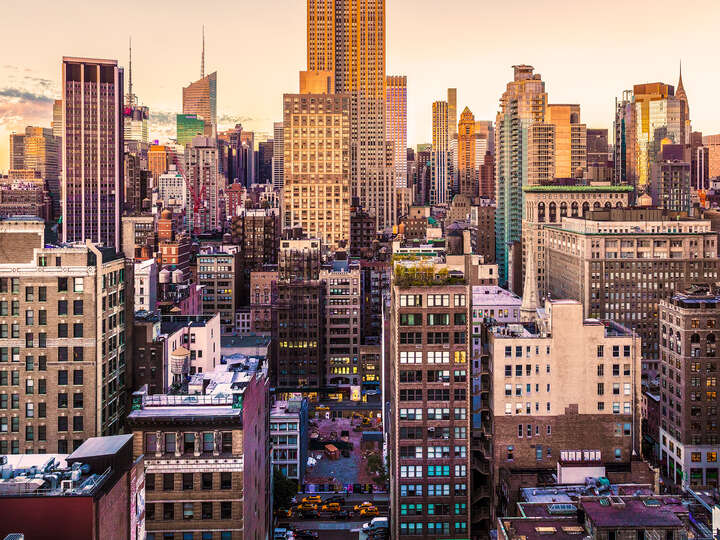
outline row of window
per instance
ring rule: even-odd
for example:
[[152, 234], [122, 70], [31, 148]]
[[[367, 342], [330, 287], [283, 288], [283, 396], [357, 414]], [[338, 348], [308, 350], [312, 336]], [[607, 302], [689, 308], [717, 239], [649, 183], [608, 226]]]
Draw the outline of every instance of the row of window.
[[465, 445], [455, 445], [451, 454], [451, 446], [400, 446], [399, 457], [407, 459], [423, 459], [424, 453], [428, 459], [440, 459], [453, 457], [458, 458], [465, 458], [467, 454], [467, 449]]
[[[463, 515], [467, 514], [467, 503], [456, 503], [453, 505], [441, 503], [430, 503], [424, 506], [421, 502], [416, 504], [400, 504], [400, 515], [404, 516], [407, 515], [431, 515], [451, 515], [451, 505], [453, 509], [452, 515]], [[423, 512], [425, 508], [427, 512]]]
[[[466, 427], [458, 426], [452, 428], [439, 426], [427, 427], [427, 438], [431, 440], [433, 439], [440, 440], [449, 440], [452, 432], [454, 439], [467, 439]], [[404, 426], [399, 428], [399, 438], [402, 440], [424, 440], [426, 434], [425, 429], [421, 426]]]
[[[19, 417], [15, 416], [9, 419], [4, 416], [0, 416], [0, 434], [9, 433], [19, 433], [20, 421]], [[74, 416], [72, 419], [72, 431], [79, 432], [84, 430], [84, 416]], [[66, 415], [57, 417], [58, 427], [58, 432], [67, 432], [69, 428], [69, 419]], [[25, 441], [31, 441], [35, 440], [35, 427], [31, 424], [26, 424], [25, 429]], [[46, 425], [37, 426], [38, 430], [37, 440], [42, 441], [46, 441]], [[45, 410], [43, 407], [42, 415], [37, 415], [41, 418], [45, 418]]]
[[424, 487], [423, 484], [400, 484], [400, 495], [403, 497], [418, 497], [423, 496], [423, 488], [427, 487], [427, 497], [444, 496], [467, 496], [467, 483], [457, 483], [453, 485], [449, 484], [428, 484]]
[[[194, 454], [195, 450], [196, 436], [195, 432], [180, 433], [178, 438], [178, 433], [172, 432], [164, 433], [159, 441], [156, 432], [148, 433], [145, 433], [145, 453], [149, 455], [158, 452], [175, 453], [179, 446], [182, 453], [189, 454]], [[214, 432], [201, 432], [199, 439], [199, 448], [201, 452], [206, 453], [214, 452], [215, 446], [215, 439]], [[232, 432], [221, 432], [219, 444], [221, 453], [232, 453]]]
[[[400, 364], [423, 364], [423, 351], [400, 351], [399, 355], [400, 359]], [[443, 364], [450, 363], [450, 351], [427, 351], [427, 364]], [[453, 352], [453, 363], [466, 363], [467, 359], [467, 353], [463, 350]]]
[[[5, 440], [0, 440], [0, 454], [20, 454], [20, 441], [16, 439], [11, 441]], [[58, 454], [69, 454], [69, 440], [60, 439], [58, 440], [57, 451]], [[36, 450], [31, 447], [26, 446], [23, 453], [27, 454], [31, 454], [35, 453], [40, 454], [47, 454], [47, 448], [39, 448]], [[41, 442], [45, 441], [45, 426], [38, 426], [38, 433], [33, 439]], [[83, 439], [72, 439], [72, 451], [76, 450], [84, 443]]]
[[[20, 407], [20, 394], [11, 394], [9, 395], [4, 393], [0, 395], [0, 410], [11, 408], [17, 411]], [[73, 408], [83, 408], [84, 399], [83, 398], [83, 393], [79, 392], [73, 394]], [[68, 393], [58, 393], [58, 408], [68, 408]], [[42, 379], [38, 381], [38, 394], [43, 395], [47, 393], [46, 380]], [[29, 384], [33, 382], [29, 379], [26, 383], [26, 393], [31, 395], [34, 394], [34, 384]], [[27, 413], [27, 406], [31, 407], [34, 405], [28, 402], [26, 405], [26, 417], [33, 417]], [[40, 403], [39, 406], [44, 411], [45, 407], [45, 403]]]
[[[426, 399], [429, 401], [448, 401], [452, 398], [456, 401], [463, 401], [467, 399], [467, 390], [464, 388], [455, 388], [451, 394], [450, 389], [444, 388], [446, 389], [426, 389]], [[399, 401], [423, 401], [423, 389], [410, 389], [401, 389], [399, 392]]]
[[[423, 344], [423, 332], [399, 332], [399, 343], [402, 345], [411, 344], [419, 345]], [[430, 345], [450, 344], [450, 332], [426, 332], [426, 342]], [[467, 334], [464, 332], [453, 332], [453, 344], [465, 344], [467, 341]]]
[[[450, 299], [451, 295], [447, 294], [427, 294], [427, 307], [450, 307]], [[419, 294], [400, 294], [400, 307], [408, 307], [423, 306], [423, 295]], [[466, 304], [466, 294], [453, 294], [453, 307], [464, 307]]]
[[[146, 519], [150, 521], [159, 520], [166, 520], [164, 521], [179, 519], [181, 514], [183, 520], [202, 519], [218, 519], [213, 517], [213, 508], [216, 504], [212, 502], [205, 502], [199, 503], [200, 508], [200, 512], [196, 514], [196, 503], [191, 502], [175, 503], [154, 503], [150, 502], [145, 504]], [[221, 501], [219, 504], [219, 519], [226, 520], [232, 519], [232, 501]], [[182, 510], [182, 514], [174, 512], [176, 504], [180, 506]], [[160, 508], [163, 513], [156, 512], [156, 506], [159, 512]]]
[[[399, 316], [399, 326], [422, 326], [423, 322], [423, 318], [421, 313], [401, 313]], [[448, 326], [450, 323], [450, 313], [427, 313], [427, 326]], [[467, 314], [463, 312], [458, 314], [457, 312], [452, 314], [453, 316], [452, 320], [454, 325], [465, 325], [467, 321]]]
[[219, 486], [214, 485], [213, 473], [208, 472], [197, 475], [192, 473], [179, 473], [181, 474], [169, 473], [158, 474], [150, 473], [146, 474], [145, 479], [145, 486], [147, 491], [153, 491], [161, 487], [156, 487], [157, 477], [160, 477], [163, 491], [171, 491], [175, 490], [175, 484], [176, 476], [180, 476], [180, 489], [184, 491], [191, 491], [195, 489], [208, 490], [219, 489], [224, 490], [228, 490], [232, 489], [232, 473], [228, 472], [221, 472]]

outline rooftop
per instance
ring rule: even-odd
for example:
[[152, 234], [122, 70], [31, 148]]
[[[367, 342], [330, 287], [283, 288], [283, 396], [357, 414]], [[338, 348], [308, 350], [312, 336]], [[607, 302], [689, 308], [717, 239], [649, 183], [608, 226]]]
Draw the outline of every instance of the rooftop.
[[647, 527], [684, 527], [683, 523], [676, 514], [686, 514], [688, 510], [678, 498], [651, 498], [601, 497], [593, 500], [582, 500], [582, 506], [588, 518], [596, 527], [607, 528], [615, 528], [631, 526], [636, 528]]
[[523, 191], [528, 193], [551, 192], [633, 192], [635, 187], [627, 185], [527, 185], [523, 187]]

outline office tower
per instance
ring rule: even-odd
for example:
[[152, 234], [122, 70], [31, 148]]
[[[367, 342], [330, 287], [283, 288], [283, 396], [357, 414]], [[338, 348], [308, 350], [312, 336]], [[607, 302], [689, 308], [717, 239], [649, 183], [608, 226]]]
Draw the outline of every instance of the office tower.
[[[284, 153], [283, 222], [284, 228], [300, 226], [307, 236], [320, 239], [333, 249], [347, 245], [350, 239], [351, 154], [350, 149], [352, 114], [352, 99], [349, 94], [284, 94]], [[307, 129], [302, 126], [315, 125], [319, 129]], [[300, 151], [306, 148], [315, 148], [316, 152]]]
[[218, 173], [218, 164], [217, 147], [213, 138], [202, 136], [195, 136], [185, 148], [185, 173], [188, 184], [188, 189], [192, 198], [192, 209], [188, 208], [188, 230], [206, 232], [222, 229], [224, 211], [224, 202], [222, 198], [222, 193], [225, 189], [224, 180]]
[[717, 233], [712, 231], [710, 221], [689, 218], [677, 213], [645, 208], [614, 208], [588, 212], [584, 218], [565, 218], [561, 225], [545, 228], [546, 264], [549, 295], [553, 298], [571, 298], [583, 302], [585, 317], [609, 319], [636, 330], [643, 340], [643, 372], [650, 377], [657, 373], [658, 345], [658, 305], [660, 300], [695, 283], [715, 282], [718, 276]]
[[10, 170], [24, 170], [35, 171], [43, 181], [52, 199], [54, 215], [60, 217], [60, 205], [61, 197], [60, 182], [62, 138], [54, 135], [54, 130], [44, 128], [27, 126], [23, 134], [10, 134]]
[[613, 163], [610, 159], [610, 148], [608, 140], [608, 129], [587, 129], [587, 173], [586, 177], [589, 182], [597, 181], [606, 182], [612, 182], [614, 179]]
[[449, 177], [448, 171], [449, 155], [449, 136], [448, 113], [448, 103], [445, 101], [434, 101], [432, 107], [432, 176], [429, 197], [429, 204], [434, 205], [444, 204], [448, 203], [449, 191], [450, 186], [448, 185]]
[[459, 193], [472, 198], [479, 196], [478, 173], [478, 168], [476, 162], [476, 150], [477, 138], [475, 132], [475, 121], [474, 116], [467, 106], [461, 114], [457, 134], [458, 146], [457, 150], [458, 160]]
[[157, 185], [160, 176], [168, 172], [170, 164], [174, 162], [171, 148], [163, 145], [150, 145], [148, 152], [148, 169], [152, 175], [154, 185]]
[[673, 484], [680, 486], [718, 488], [718, 445], [720, 441], [717, 432], [717, 330], [720, 326], [720, 295], [706, 286], [680, 290], [671, 297], [660, 301], [660, 378], [661, 412], [659, 424], [661, 468], [663, 476]]
[[[496, 200], [495, 163], [495, 157], [490, 151], [486, 151], [483, 159], [479, 166], [479, 197]], [[478, 144], [479, 139], [476, 139], [476, 147]], [[493, 230], [493, 237], [495, 233]], [[493, 256], [494, 261], [495, 256]]]
[[[569, 185], [554, 184], [547, 186], [527, 186], [523, 188], [525, 204], [525, 213], [522, 224], [522, 269], [527, 266], [527, 255], [529, 251], [529, 244], [533, 245], [536, 258], [534, 262], [537, 280], [537, 288], [540, 300], [544, 300], [547, 296], [549, 278], [546, 265], [546, 226], [560, 226], [564, 217], [583, 217], [591, 210], [619, 207], [628, 207], [633, 190], [632, 186], [622, 185], [611, 186], [598, 184], [584, 185], [579, 184]], [[521, 291], [524, 280], [519, 283], [513, 283], [513, 290]]]
[[215, 136], [217, 131], [217, 71], [205, 76], [205, 50], [204, 27], [203, 30], [203, 42], [201, 68], [201, 78], [194, 82], [183, 88], [182, 96], [183, 106], [183, 114], [194, 114], [201, 118], [205, 121], [204, 131], [204, 135], [209, 136]]
[[[269, 537], [271, 529], [270, 454], [268, 382], [266, 372], [248, 370], [236, 365], [233, 372], [225, 371], [198, 374], [199, 386], [195, 395], [180, 393], [148, 395], [140, 391], [133, 393], [133, 409], [126, 421], [134, 436], [133, 457], [145, 456], [145, 497], [144, 506], [147, 535], [152, 538], [187, 537], [188, 531], [200, 538], [199, 530], [213, 538], [236, 540]], [[180, 344], [170, 355], [171, 368], [183, 362], [183, 355], [190, 352]], [[223, 383], [231, 378], [236, 381], [232, 386]]]
[[546, 111], [545, 122], [554, 126], [554, 170], [552, 178], [583, 178], [587, 169], [587, 130], [585, 124], [580, 123], [580, 105], [548, 104]]
[[62, 80], [64, 137], [62, 141], [63, 151], [63, 165], [61, 199], [62, 203], [62, 237], [64, 242], [83, 242], [87, 240], [120, 249], [120, 217], [123, 204], [123, 153], [124, 149], [123, 118], [123, 71], [114, 60], [63, 57]]
[[359, 361], [359, 352], [361, 321], [360, 313], [361, 297], [361, 273], [359, 263], [348, 261], [346, 252], [337, 252], [331, 267], [320, 271], [319, 277], [325, 288], [325, 328], [326, 378], [327, 384], [337, 388], [336, 393], [342, 394], [344, 400], [358, 401], [361, 399], [362, 367]]
[[354, 128], [352, 135], [352, 196], [359, 198], [361, 206], [376, 217], [376, 229], [381, 230], [392, 226], [395, 221], [395, 195], [393, 173], [386, 165], [385, 146], [385, 0], [370, 0], [366, 2], [356, 2], [352, 0], [307, 0], [307, 71], [334, 76], [333, 92], [354, 94], [356, 109], [353, 115]]
[[273, 127], [273, 146], [272, 169], [272, 184], [274, 189], [281, 190], [284, 185], [284, 137], [283, 122], [274, 122]]
[[[0, 448], [1, 453], [65, 453], [78, 448], [87, 437], [120, 433], [127, 410], [131, 359], [126, 356], [126, 343], [131, 338], [126, 323], [132, 320], [132, 264], [126, 266], [122, 254], [90, 244], [58, 245], [46, 244], [44, 223], [36, 218], [8, 218], [3, 220], [0, 235], [3, 256], [0, 265], [0, 379]], [[17, 273], [18, 266], [23, 266], [23, 272]]]
[[239, 175], [238, 177], [242, 185], [249, 187], [257, 182], [256, 169], [256, 156], [254, 140], [254, 132], [243, 130], [241, 125], [236, 125], [236, 130], [239, 129], [239, 144], [238, 149], [240, 165]]
[[407, 76], [387, 76], [385, 95], [385, 126], [386, 140], [393, 144], [393, 156], [394, 186], [398, 188], [407, 187], [407, 106]]
[[508, 257], [510, 244], [521, 240], [521, 225], [524, 209], [522, 187], [529, 183], [528, 155], [532, 154], [529, 132], [532, 124], [543, 122], [547, 105], [547, 96], [544, 84], [539, 74], [534, 74], [533, 66], [523, 65], [513, 66], [515, 79], [507, 84], [507, 88], [500, 100], [500, 110], [497, 114], [495, 128], [495, 159], [497, 191], [496, 236], [496, 261], [499, 267], [500, 283], [505, 284], [508, 278]]
[[[603, 468], [604, 473], [615, 482], [628, 482], [632, 479], [633, 465], [640, 451], [640, 338], [631, 330], [610, 321], [586, 320], [581, 302], [565, 300], [548, 300], [542, 309], [530, 310], [531, 317], [520, 324], [492, 324], [488, 327], [487, 360], [481, 358], [481, 366], [494, 366], [488, 370], [490, 383], [488, 407], [492, 424], [482, 426], [491, 439], [492, 457], [493, 507], [496, 516], [508, 515], [516, 505], [521, 487], [538, 485], [546, 471], [559, 471], [560, 467], [573, 466], [572, 461]], [[521, 312], [526, 305], [524, 297]]]
[[193, 138], [199, 135], [204, 135], [206, 122], [202, 118], [195, 114], [176, 114], [176, 138], [177, 144], [185, 146], [191, 142]]
[[691, 174], [692, 174], [691, 188], [694, 190], [706, 190], [709, 186], [709, 173], [710, 149], [705, 146], [700, 146], [695, 149], [693, 157]]
[[232, 218], [230, 230], [231, 230], [232, 241], [241, 247], [241, 261], [244, 268], [260, 269], [264, 266], [277, 264], [278, 251], [281, 232], [279, 213], [277, 208], [259, 208], [257, 209], [242, 209], [238, 215]]
[[[468, 319], [471, 300], [469, 287], [463, 278], [458, 279], [464, 284], [450, 284], [448, 280], [433, 280], [433, 270], [437, 273], [443, 269], [430, 266], [430, 275], [425, 274], [427, 267], [417, 262], [404, 264], [395, 262], [390, 312], [390, 352], [391, 380], [389, 387], [393, 421], [389, 430], [389, 460], [392, 538], [404, 538], [410, 536], [468, 538], [471, 517], [470, 424], [471, 417], [470, 398]], [[424, 516], [425, 509], [433, 512], [429, 520]]]
[[448, 88], [447, 91], [448, 115], [448, 138], [451, 139], [455, 137], [458, 133], [457, 103], [457, 88]]
[[273, 140], [258, 142], [257, 161], [257, 177], [256, 179], [257, 183], [266, 184], [270, 184], [272, 181], [272, 162], [274, 147], [274, 142]]
[[52, 132], [55, 137], [62, 137], [64, 133], [63, 126], [63, 103], [62, 99], [58, 99], [53, 101], [53, 119], [51, 127], [52, 128]]
[[654, 206], [672, 211], [689, 213], [691, 209], [691, 164], [683, 158], [686, 154], [685, 147], [680, 145], [665, 144], [656, 160], [651, 164], [650, 173], [650, 179], [648, 192], [652, 199]]
[[720, 134], [714, 135], [703, 136], [703, 145], [708, 147], [709, 160], [708, 171], [709, 177], [712, 178], [720, 177]]
[[690, 137], [687, 99], [683, 90], [680, 95], [676, 95], [673, 86], [657, 82], [635, 85], [632, 92], [626, 91], [621, 102], [617, 105], [615, 125], [616, 129], [615, 157], [616, 167], [616, 181], [627, 182], [636, 186], [639, 191], [647, 188], [650, 176], [651, 164], [658, 159], [663, 144], [668, 142], [685, 146], [690, 143]]

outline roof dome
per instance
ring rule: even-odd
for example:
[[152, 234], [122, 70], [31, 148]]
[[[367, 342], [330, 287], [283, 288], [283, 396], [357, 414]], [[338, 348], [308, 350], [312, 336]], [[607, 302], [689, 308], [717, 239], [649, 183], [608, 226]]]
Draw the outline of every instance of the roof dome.
[[168, 210], [170, 209], [166, 209], [161, 212], [161, 218], [164, 219], [172, 219], [172, 211]]

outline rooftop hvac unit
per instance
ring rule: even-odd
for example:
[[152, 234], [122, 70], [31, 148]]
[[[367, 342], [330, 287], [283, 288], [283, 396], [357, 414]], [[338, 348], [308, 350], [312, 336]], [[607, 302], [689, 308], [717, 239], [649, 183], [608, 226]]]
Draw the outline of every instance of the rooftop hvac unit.
[[74, 482], [71, 480], [62, 480], [61, 482], [61, 486], [60, 486], [62, 491], [68, 491], [73, 489]]

